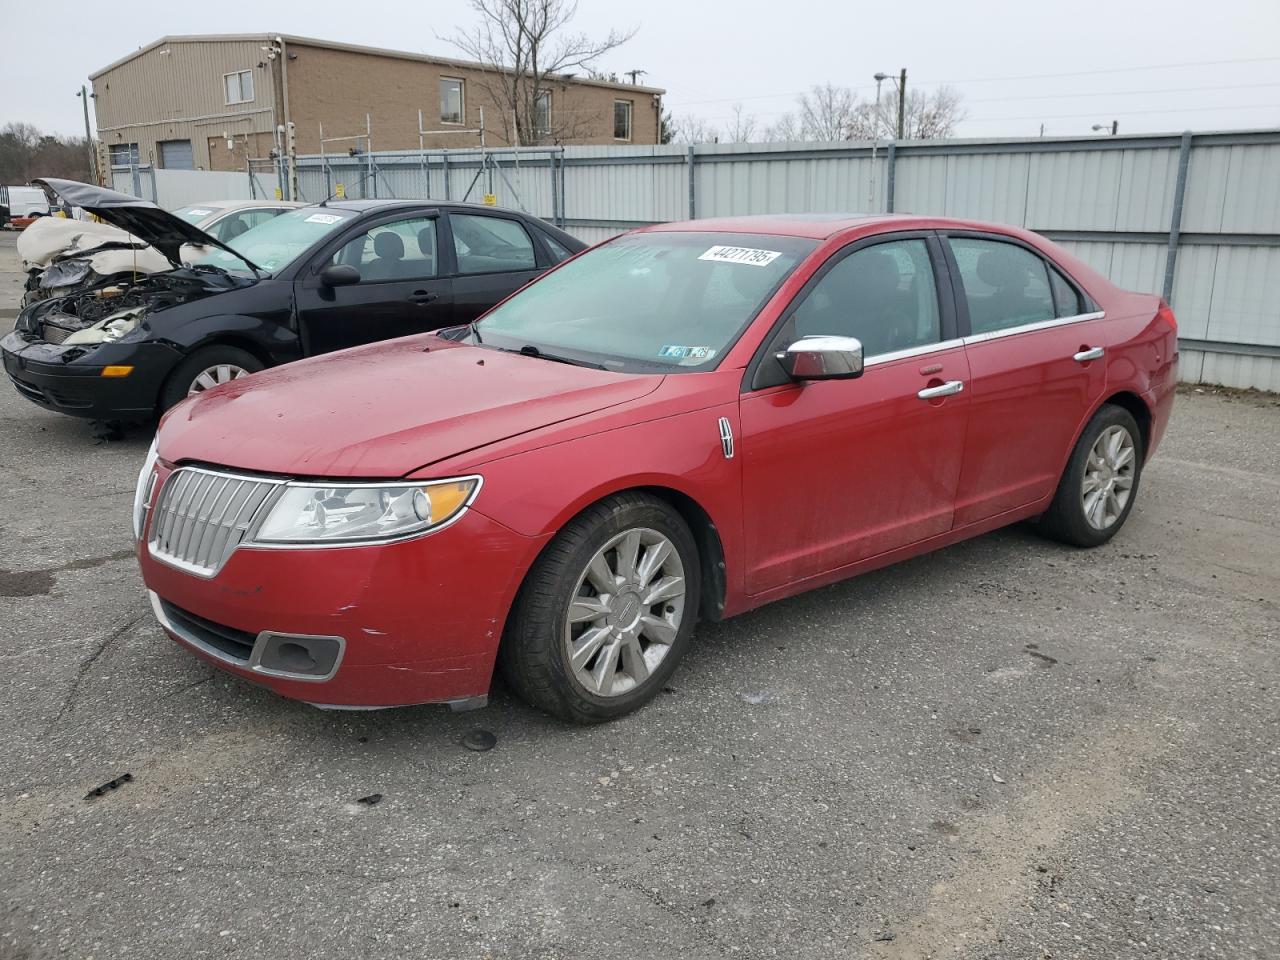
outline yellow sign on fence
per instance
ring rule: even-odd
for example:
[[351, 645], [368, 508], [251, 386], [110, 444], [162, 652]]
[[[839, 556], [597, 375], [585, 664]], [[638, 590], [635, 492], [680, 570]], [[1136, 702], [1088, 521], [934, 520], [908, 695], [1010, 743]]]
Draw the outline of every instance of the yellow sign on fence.
[[497, 204], [497, 199], [495, 194], [487, 193], [484, 196], [483, 201], [485, 205], [496, 206]]
[[345, 184], [340, 182], [336, 184], [336, 188], [334, 194], [337, 199], [345, 199]]

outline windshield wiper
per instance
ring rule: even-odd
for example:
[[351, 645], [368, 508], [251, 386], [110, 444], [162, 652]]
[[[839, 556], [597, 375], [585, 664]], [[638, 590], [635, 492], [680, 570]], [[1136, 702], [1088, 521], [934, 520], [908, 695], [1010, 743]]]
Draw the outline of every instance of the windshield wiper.
[[603, 370], [609, 369], [603, 364], [546, 353], [536, 346], [531, 344], [526, 344], [517, 351], [511, 349], [506, 352], [517, 352], [523, 355], [560, 363]]
[[477, 321], [473, 321], [468, 324], [469, 332], [474, 339], [475, 343], [479, 344], [483, 342], [477, 325]]

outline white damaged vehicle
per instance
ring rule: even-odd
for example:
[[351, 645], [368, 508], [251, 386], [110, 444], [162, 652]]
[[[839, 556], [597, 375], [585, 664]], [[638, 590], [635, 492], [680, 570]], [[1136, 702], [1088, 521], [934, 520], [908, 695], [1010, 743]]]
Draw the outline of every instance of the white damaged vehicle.
[[[123, 282], [174, 268], [167, 256], [123, 229], [100, 222], [43, 216], [18, 236], [17, 249], [26, 278], [23, 306], [56, 296], [65, 296], [102, 281]], [[282, 201], [257, 201], [195, 203], [172, 213], [223, 243], [270, 219], [301, 204]], [[187, 245], [182, 248], [182, 260], [187, 264], [209, 252], [206, 246]]]

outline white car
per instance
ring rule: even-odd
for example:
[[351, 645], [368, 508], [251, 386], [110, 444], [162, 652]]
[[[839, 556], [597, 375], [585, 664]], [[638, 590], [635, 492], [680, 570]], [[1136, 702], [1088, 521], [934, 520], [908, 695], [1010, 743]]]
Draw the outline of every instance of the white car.
[[[170, 270], [173, 266], [163, 254], [123, 229], [99, 222], [50, 216], [41, 218], [32, 224], [18, 237], [17, 248], [24, 272], [28, 275], [24, 305], [56, 296], [63, 296], [90, 285]], [[191, 205], [177, 210], [173, 213], [224, 243], [300, 204], [283, 201], [222, 201]], [[183, 249], [183, 262], [189, 262], [209, 252], [204, 247], [190, 246]]]

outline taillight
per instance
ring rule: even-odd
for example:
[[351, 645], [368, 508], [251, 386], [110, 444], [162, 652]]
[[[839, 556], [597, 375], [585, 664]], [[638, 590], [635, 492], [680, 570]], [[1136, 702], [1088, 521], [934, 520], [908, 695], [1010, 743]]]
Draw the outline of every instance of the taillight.
[[1177, 322], [1174, 314], [1170, 306], [1161, 298], [1156, 316], [1157, 319], [1166, 322], [1176, 335], [1177, 329]]

